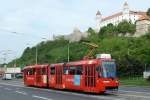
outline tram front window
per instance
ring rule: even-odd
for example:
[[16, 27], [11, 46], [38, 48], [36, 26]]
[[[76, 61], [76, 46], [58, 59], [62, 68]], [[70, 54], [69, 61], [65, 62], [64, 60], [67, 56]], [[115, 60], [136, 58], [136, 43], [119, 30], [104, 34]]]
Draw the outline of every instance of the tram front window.
[[103, 62], [102, 65], [102, 77], [105, 78], [115, 78], [116, 76], [116, 66], [115, 62]]

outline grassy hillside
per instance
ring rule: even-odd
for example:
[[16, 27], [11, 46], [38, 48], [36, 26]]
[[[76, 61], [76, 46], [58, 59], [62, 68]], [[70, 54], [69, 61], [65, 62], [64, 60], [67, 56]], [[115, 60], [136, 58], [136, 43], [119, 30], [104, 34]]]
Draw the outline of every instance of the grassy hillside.
[[[38, 63], [40, 64], [51, 63], [66, 62], [68, 61], [67, 57], [68, 53], [67, 55], [68, 45], [68, 41], [63, 39], [57, 39], [59, 40], [51, 41], [42, 42], [37, 45], [38, 47]], [[16, 60], [18, 66], [30, 65], [35, 64], [35, 57], [36, 45], [35, 47], [29, 48], [29, 47], [25, 49], [23, 54], [20, 58]], [[83, 59], [81, 58], [85, 55], [87, 48], [86, 46], [79, 42], [80, 43], [70, 43], [70, 59], [71, 61], [76, 60]], [[9, 66], [13, 66], [14, 62], [15, 61], [13, 61], [9, 63]]]
[[[80, 60], [81, 59], [86, 55], [88, 51], [88, 47], [81, 42], [86, 41], [98, 44], [99, 46], [96, 50], [93, 55], [94, 56], [99, 53], [110, 53], [115, 60], [116, 58], [117, 65], [118, 75], [122, 76], [131, 75], [142, 75], [146, 64], [150, 67], [150, 33], [149, 33], [144, 36], [138, 38], [132, 37], [124, 37], [125, 33], [128, 32], [134, 32], [135, 30], [132, 24], [125, 21], [120, 23], [118, 26], [113, 26], [112, 24], [106, 25], [108, 26], [103, 27], [99, 33], [95, 33], [95, 31], [91, 28], [87, 29], [90, 34], [87, 38], [83, 38], [82, 40], [78, 42], [70, 43], [70, 61]], [[41, 64], [50, 63], [67, 62], [67, 54], [68, 44], [69, 42], [62, 37], [63, 38], [56, 39], [58, 40], [42, 42], [37, 45], [38, 47], [38, 63]], [[35, 64], [35, 56], [36, 46], [34, 47], [25, 49], [22, 56], [20, 58], [16, 60], [17, 64], [17, 66], [22, 66]], [[13, 61], [8, 64], [8, 66], [13, 66], [14, 62], [15, 61]], [[119, 33], [122, 32], [122, 36], [118, 36], [117, 34], [121, 34]], [[121, 26], [125, 26], [121, 28], [120, 29]], [[126, 30], [129, 29], [131, 30]]]

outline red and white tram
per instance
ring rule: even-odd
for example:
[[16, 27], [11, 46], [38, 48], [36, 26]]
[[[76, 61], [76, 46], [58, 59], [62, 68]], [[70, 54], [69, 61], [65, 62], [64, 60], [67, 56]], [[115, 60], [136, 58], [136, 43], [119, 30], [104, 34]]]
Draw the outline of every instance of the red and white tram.
[[87, 60], [84, 60], [72, 62], [64, 63], [53, 64], [47, 65], [40, 65], [28, 66], [24, 68], [24, 84], [28, 86], [32, 86], [43, 87], [61, 89], [65, 89], [72, 90], [89, 92], [100, 93], [104, 92], [108, 89], [118, 89], [119, 84], [116, 75], [116, 65], [114, 60], [112, 59], [91, 59]]

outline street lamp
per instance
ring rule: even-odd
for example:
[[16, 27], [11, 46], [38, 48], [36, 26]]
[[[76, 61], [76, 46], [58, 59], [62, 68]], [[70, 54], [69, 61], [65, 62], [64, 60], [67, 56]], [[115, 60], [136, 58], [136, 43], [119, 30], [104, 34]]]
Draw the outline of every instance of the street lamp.
[[[37, 65], [38, 59], [38, 44], [35, 49], [35, 62]], [[32, 44], [28, 43], [25, 45], [29, 46]]]
[[68, 39], [68, 51], [67, 49], [68, 53], [68, 63], [70, 60], [70, 41]]
[[69, 63], [70, 57], [69, 58], [70, 55], [70, 47], [68, 42], [68, 61]]
[[36, 65], [38, 61], [38, 45], [37, 43], [36, 50], [36, 59], [35, 57], [36, 61]]
[[[35, 63], [38, 64], [38, 44], [36, 45], [35, 56]], [[46, 38], [42, 38], [40, 39], [46, 40]], [[32, 45], [29, 43], [25, 44], [28, 45]]]

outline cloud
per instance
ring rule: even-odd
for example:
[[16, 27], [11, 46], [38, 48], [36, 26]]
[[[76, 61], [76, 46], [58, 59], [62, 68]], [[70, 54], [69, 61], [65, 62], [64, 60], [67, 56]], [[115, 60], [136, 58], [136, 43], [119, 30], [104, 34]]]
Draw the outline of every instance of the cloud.
[[[25, 45], [29, 42], [34, 45], [42, 40], [38, 37], [50, 37], [51, 35], [51, 39], [54, 33], [56, 35], [61, 34], [67, 34], [71, 33], [74, 27], [77, 27], [83, 31], [86, 31], [88, 27], [95, 27], [95, 14], [99, 9], [103, 15], [104, 16], [112, 15], [111, 14], [122, 10], [122, 6], [125, 1], [129, 3], [131, 9], [142, 10], [146, 10], [149, 6], [150, 8], [150, 0], [4, 0], [0, 0], [0, 47], [3, 49], [11, 49], [17, 52], [16, 56], [17, 55], [20, 56], [27, 45]], [[22, 35], [16, 35], [11, 33], [11, 31], [20, 33]], [[9, 30], [5, 31], [1, 29]]]

